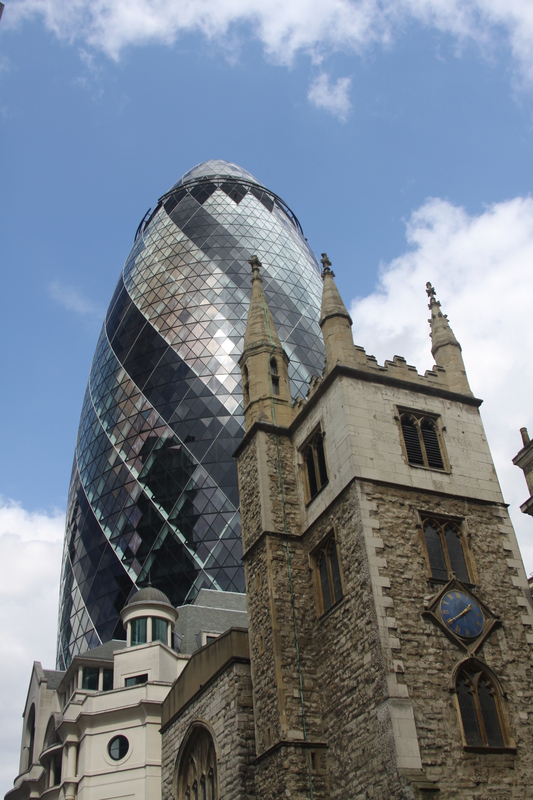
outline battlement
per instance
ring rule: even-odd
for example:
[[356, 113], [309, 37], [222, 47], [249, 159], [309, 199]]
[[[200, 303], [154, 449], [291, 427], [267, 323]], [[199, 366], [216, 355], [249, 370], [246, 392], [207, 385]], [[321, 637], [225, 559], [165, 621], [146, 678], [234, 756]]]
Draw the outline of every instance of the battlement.
[[[446, 369], [438, 365], [420, 374], [415, 366], [408, 364], [405, 358], [395, 355], [392, 360], [386, 360], [383, 365], [379, 364], [375, 356], [367, 354], [363, 347], [354, 344], [354, 350], [356, 354], [357, 370], [361, 373], [367, 373], [370, 381], [374, 375], [380, 383], [389, 378], [395, 381], [406, 381], [412, 384], [414, 388], [425, 390], [429, 388], [438, 391], [456, 391], [450, 387]], [[297, 413], [313, 397], [325, 378], [327, 373], [325, 368], [322, 376], [313, 375], [310, 379], [308, 392], [305, 400], [297, 397], [293, 404]], [[341, 362], [337, 362], [340, 367]]]
[[444, 389], [449, 390], [448, 376], [445, 368], [440, 366], [436, 365], [430, 370], [426, 370], [424, 374], [420, 374], [415, 366], [408, 364], [405, 358], [397, 355], [394, 355], [392, 360], [385, 360], [384, 365], [380, 365], [377, 360], [373, 355], [368, 355], [362, 346], [354, 345], [358, 358], [358, 368], [364, 370], [382, 375], [387, 374], [397, 379], [406, 380], [419, 385], [439, 387]]

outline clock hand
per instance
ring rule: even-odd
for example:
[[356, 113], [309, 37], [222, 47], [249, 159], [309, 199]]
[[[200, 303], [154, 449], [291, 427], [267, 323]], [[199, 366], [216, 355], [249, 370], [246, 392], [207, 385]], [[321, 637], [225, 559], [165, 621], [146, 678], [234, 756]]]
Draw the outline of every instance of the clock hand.
[[461, 612], [451, 619], [447, 621], [447, 625], [451, 625], [458, 619], [462, 616], [470, 611], [472, 607], [470, 603], [468, 606], [464, 608]]

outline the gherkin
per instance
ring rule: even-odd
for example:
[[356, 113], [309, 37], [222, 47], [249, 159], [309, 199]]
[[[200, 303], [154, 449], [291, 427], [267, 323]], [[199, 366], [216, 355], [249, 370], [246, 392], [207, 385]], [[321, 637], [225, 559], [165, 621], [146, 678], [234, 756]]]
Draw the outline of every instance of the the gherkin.
[[158, 203], [155, 211], [142, 221], [111, 301], [96, 349], [82, 411], [69, 494], [61, 585], [57, 665], [64, 669], [73, 656], [123, 633], [118, 615], [134, 587], [149, 582], [164, 591], [175, 605], [191, 601], [201, 587], [244, 592], [237, 472], [232, 455], [243, 434], [242, 399], [238, 361], [241, 352], [251, 288], [249, 259], [256, 253], [263, 264], [264, 287], [281, 341], [289, 355], [293, 396], [305, 395], [310, 376], [321, 372], [324, 348], [318, 325], [321, 291], [320, 270], [296, 218], [284, 202], [244, 170], [231, 163], [217, 160], [203, 163], [185, 174]]

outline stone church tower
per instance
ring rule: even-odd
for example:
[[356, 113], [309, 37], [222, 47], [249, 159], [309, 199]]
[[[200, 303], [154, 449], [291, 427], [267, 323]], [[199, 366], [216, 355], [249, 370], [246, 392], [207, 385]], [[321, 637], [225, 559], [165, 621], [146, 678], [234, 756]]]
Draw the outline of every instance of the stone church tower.
[[240, 799], [345, 800], [438, 798], [442, 800], [494, 800], [533, 797], [533, 760], [531, 734], [533, 611], [526, 576], [479, 415], [480, 402], [470, 390], [459, 345], [431, 285], [427, 284], [434, 368], [421, 376], [398, 355], [381, 366], [352, 341], [350, 317], [337, 290], [330, 262], [324, 254], [321, 318], [326, 357], [323, 376], [313, 381], [306, 401], [291, 402], [286, 357], [264, 296], [258, 259], [252, 259], [252, 296], [242, 358], [246, 434], [237, 452], [249, 623], [249, 632], [233, 629], [193, 657], [163, 706], [163, 798], [193, 798], [203, 778], [188, 778], [202, 758], [209, 760], [209, 798]]

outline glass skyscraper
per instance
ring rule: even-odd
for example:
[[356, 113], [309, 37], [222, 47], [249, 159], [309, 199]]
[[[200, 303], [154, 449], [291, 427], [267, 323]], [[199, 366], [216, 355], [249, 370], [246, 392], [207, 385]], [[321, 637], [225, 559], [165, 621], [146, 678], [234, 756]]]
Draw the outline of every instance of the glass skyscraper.
[[82, 410], [69, 494], [61, 582], [57, 667], [64, 669], [73, 656], [124, 633], [118, 615], [134, 588], [151, 583], [165, 592], [176, 606], [192, 600], [201, 588], [244, 592], [236, 463], [231, 456], [244, 433], [239, 361], [251, 290], [250, 257], [256, 253], [263, 264], [263, 284], [281, 340], [289, 356], [293, 397], [306, 394], [310, 375], [322, 372], [323, 345], [318, 324], [321, 295], [320, 269], [295, 216], [284, 202], [243, 169], [225, 161], [208, 161], [187, 172], [159, 201], [154, 211], [143, 219], [113, 295], [97, 345]]

